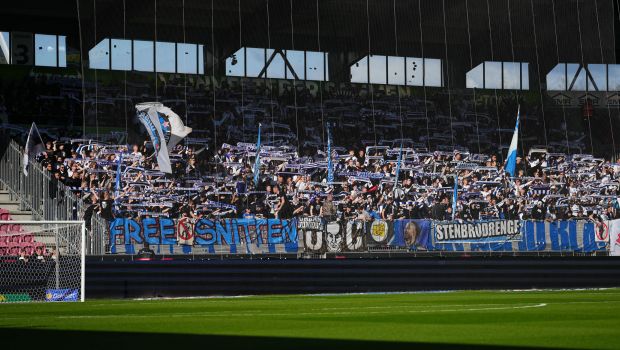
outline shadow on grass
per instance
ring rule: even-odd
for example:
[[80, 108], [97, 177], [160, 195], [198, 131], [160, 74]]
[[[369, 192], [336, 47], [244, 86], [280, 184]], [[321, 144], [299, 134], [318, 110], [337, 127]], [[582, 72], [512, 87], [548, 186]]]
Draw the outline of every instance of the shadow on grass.
[[105, 348], [109, 349], [132, 348], [156, 348], [191, 349], [214, 348], [219, 347], [223, 349], [267, 349], [271, 350], [286, 349], [300, 350], [304, 349], [313, 350], [348, 349], [363, 350], [367, 349], [372, 350], [428, 349], [447, 350], [469, 350], [478, 349], [525, 350], [538, 349], [533, 347], [479, 345], [451, 344], [415, 342], [371, 341], [302, 338], [240, 336], [151, 333], [143, 333], [95, 331], [75, 331], [26, 328], [0, 328], [0, 338], [5, 343], [28, 343], [45, 339], [62, 344], [62, 348]]

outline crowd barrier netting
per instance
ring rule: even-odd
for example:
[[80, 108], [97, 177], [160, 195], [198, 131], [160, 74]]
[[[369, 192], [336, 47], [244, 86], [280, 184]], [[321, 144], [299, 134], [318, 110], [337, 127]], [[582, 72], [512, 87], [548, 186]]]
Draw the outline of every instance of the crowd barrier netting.
[[394, 251], [411, 252], [548, 252], [585, 253], [608, 252], [610, 247], [609, 230], [612, 222], [600, 223], [585, 221], [554, 221], [491, 220], [468, 222], [441, 222], [429, 220], [399, 220], [391, 221], [377, 220], [370, 222], [355, 220], [328, 222], [319, 217], [301, 217], [290, 220], [270, 219], [172, 219], [164, 217], [153, 217], [140, 219], [118, 218], [109, 223], [106, 253], [135, 254], [146, 244], [158, 254], [249, 254], [304, 253], [318, 254], [333, 253]]

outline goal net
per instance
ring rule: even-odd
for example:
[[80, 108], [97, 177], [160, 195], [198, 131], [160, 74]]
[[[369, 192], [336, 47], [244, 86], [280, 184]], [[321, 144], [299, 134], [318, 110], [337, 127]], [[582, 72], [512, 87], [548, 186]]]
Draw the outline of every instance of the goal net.
[[52, 301], [84, 301], [85, 235], [84, 222], [80, 221], [0, 221], [0, 303], [13, 302]]

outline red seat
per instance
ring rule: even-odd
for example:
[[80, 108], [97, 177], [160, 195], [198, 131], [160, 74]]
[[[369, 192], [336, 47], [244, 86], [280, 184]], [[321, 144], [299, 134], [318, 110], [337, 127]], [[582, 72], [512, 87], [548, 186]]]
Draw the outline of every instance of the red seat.
[[6, 225], [2, 225], [6, 227], [4, 227], [4, 232], [9, 234], [13, 234], [22, 233], [23, 231], [22, 226], [18, 224], [8, 224]]
[[7, 221], [11, 219], [8, 211], [3, 209], [0, 209], [0, 221]]
[[20, 245], [21, 241], [21, 237], [18, 235], [10, 235], [12, 236], [7, 236], [7, 246], [11, 247], [18, 246]]
[[[9, 214], [7, 210], [3, 209], [0, 208], [0, 221], [6, 221], [10, 220]], [[9, 225], [0, 225], [0, 233], [4, 232], [8, 232]]]

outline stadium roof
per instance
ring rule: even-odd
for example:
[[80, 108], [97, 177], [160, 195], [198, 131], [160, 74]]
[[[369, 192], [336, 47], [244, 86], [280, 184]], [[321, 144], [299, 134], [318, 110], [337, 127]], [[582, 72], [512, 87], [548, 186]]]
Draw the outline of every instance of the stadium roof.
[[[535, 62], [536, 48], [533, 41], [535, 25], [538, 52], [542, 71], [549, 71], [558, 62], [616, 63], [615, 27], [620, 28], [614, 15], [618, 13], [612, 0], [564, 0], [550, 1], [513, 0], [499, 1], [473, 0], [397, 0], [393, 1], [377, 0], [301, 1], [279, 0], [215, 0], [211, 1], [191, 0], [81, 0], [79, 4], [85, 53], [103, 38], [110, 37], [151, 40], [204, 43], [208, 49], [214, 46], [217, 69], [223, 73], [223, 59], [243, 46], [307, 50], [319, 50], [330, 52], [330, 67], [332, 80], [348, 80], [348, 66], [369, 53], [387, 55], [448, 58], [456, 85], [464, 85], [465, 71], [487, 60]], [[49, 1], [25, 0], [3, 4], [0, 16], [1, 30], [67, 34], [69, 46], [78, 47], [79, 34], [76, 1]]]

